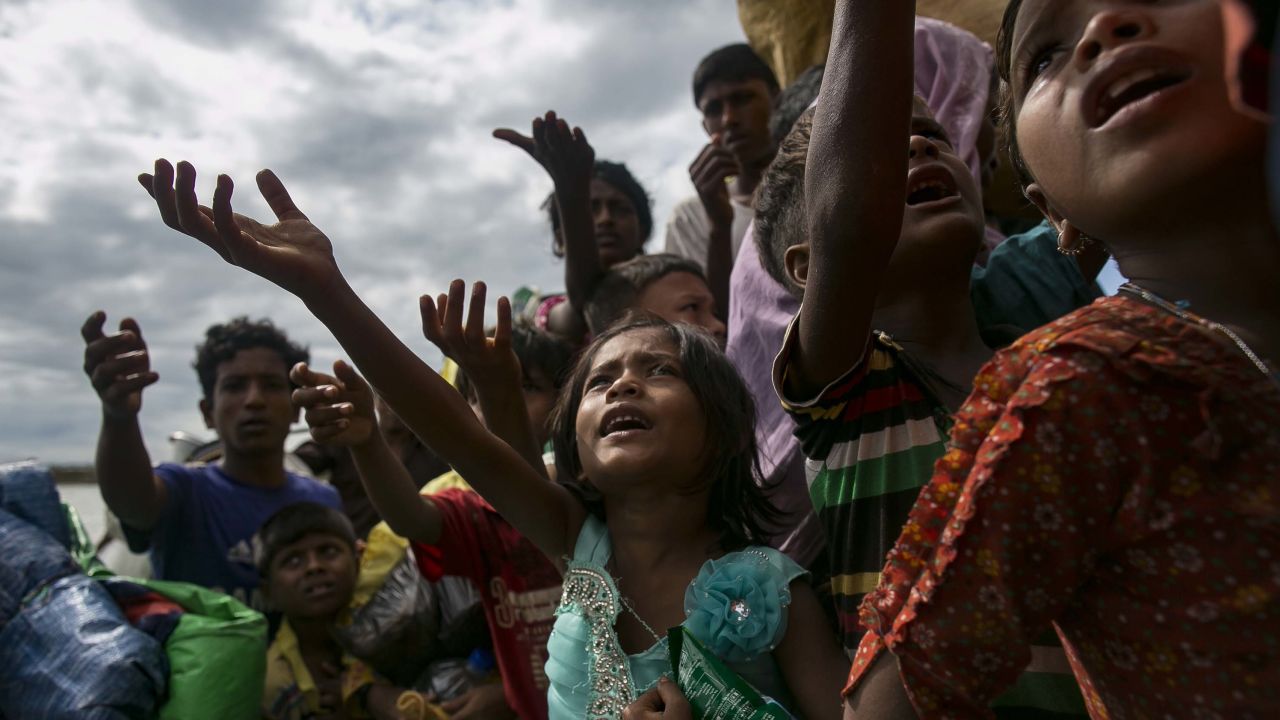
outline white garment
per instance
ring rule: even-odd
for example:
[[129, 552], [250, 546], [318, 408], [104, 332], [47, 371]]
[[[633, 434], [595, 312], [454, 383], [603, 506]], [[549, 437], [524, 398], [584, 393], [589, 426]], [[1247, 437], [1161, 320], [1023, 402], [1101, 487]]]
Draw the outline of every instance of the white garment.
[[[711, 224], [699, 197], [695, 195], [684, 200], [675, 207], [667, 227], [665, 252], [687, 258], [697, 263], [705, 273]], [[734, 215], [731, 233], [731, 255], [736, 258], [747, 229], [754, 216], [753, 207], [730, 200]]]

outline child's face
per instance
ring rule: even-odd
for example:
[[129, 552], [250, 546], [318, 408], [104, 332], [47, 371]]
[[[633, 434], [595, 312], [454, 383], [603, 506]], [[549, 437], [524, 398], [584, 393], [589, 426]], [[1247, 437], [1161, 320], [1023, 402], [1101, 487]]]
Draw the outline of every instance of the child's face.
[[201, 401], [200, 407], [208, 427], [215, 429], [228, 453], [254, 454], [280, 452], [292, 424], [297, 418], [297, 411], [291, 403], [292, 390], [285, 361], [277, 351], [266, 348], [249, 348], [238, 352], [230, 359], [217, 365], [213, 397]]
[[554, 382], [537, 368], [530, 368], [523, 376], [523, 391], [529, 423], [533, 430], [535, 439], [541, 449], [547, 442], [549, 437], [548, 418], [557, 400], [558, 390]]
[[716, 338], [718, 344], [723, 348], [726, 340], [727, 330], [725, 324], [715, 316], [715, 300], [704, 280], [696, 275], [686, 272], [672, 272], [650, 283], [639, 295], [636, 302], [636, 308], [654, 314], [671, 323], [684, 323], [702, 328]]
[[591, 203], [596, 240], [602, 263], [606, 268], [639, 255], [643, 241], [640, 232], [639, 220], [635, 206], [628, 196], [604, 180], [595, 177], [591, 184]]
[[918, 256], [929, 266], [937, 265], [937, 259], [948, 263], [954, 258], [967, 271], [982, 241], [985, 224], [981, 193], [968, 167], [956, 152], [947, 134], [922, 99], [916, 97], [914, 105], [908, 152], [908, 181], [901, 234], [891, 261], [891, 267]]
[[588, 372], [575, 422], [577, 447], [584, 474], [604, 495], [636, 489], [633, 481], [639, 477], [668, 479], [681, 488], [697, 482], [705, 459], [706, 430], [704, 412], [685, 379], [677, 350], [666, 332], [656, 328], [643, 328], [614, 337], [598, 349]]
[[308, 535], [278, 551], [271, 561], [266, 592], [273, 607], [289, 618], [319, 619], [330, 617], [347, 606], [351, 600], [357, 577], [357, 565], [354, 550], [342, 539], [328, 534], [317, 533]]
[[1064, 217], [1081, 230], [1112, 244], [1130, 234], [1148, 232], [1162, 220], [1176, 227], [1190, 210], [1204, 207], [1206, 192], [1231, 186], [1243, 163], [1257, 162], [1265, 141], [1265, 127], [1231, 110], [1224, 79], [1222, 27], [1218, 0], [1024, 0], [1012, 34], [1010, 76], [1019, 149], [1036, 181], [1029, 192], [1052, 218]]

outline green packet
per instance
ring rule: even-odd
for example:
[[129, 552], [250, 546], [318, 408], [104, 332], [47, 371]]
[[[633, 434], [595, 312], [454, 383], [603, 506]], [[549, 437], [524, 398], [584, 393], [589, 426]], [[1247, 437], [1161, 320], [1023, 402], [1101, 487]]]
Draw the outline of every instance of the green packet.
[[728, 667], [708, 650], [682, 626], [671, 629], [668, 633], [670, 660], [676, 675], [676, 682], [689, 701], [695, 720], [791, 720], [793, 716], [775, 701], [762, 695], [744, 679]]

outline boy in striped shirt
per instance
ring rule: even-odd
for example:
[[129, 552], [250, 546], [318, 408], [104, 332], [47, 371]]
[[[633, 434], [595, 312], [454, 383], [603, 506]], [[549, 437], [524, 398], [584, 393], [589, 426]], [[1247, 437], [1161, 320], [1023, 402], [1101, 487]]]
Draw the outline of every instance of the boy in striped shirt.
[[[970, 270], [984, 237], [984, 216], [977, 182], [924, 102], [916, 97], [911, 115], [905, 192], [877, 180], [902, 176], [900, 144], [867, 143], [870, 132], [892, 132], [892, 124], [879, 127], [881, 118], [863, 117], [856, 123], [840, 123], [840, 137], [832, 137], [833, 118], [827, 118], [825, 131], [813, 121], [823, 104], [803, 115], [782, 145], [757, 198], [756, 238], [765, 270], [803, 299], [774, 365], [774, 386], [793, 420], [805, 457], [810, 494], [827, 538], [833, 597], [844, 647], [852, 654], [862, 637], [857, 605], [879, 582], [879, 573], [937, 459], [944, 455], [951, 413], [964, 401], [972, 378], [993, 353], [981, 336], [970, 298]], [[1014, 692], [1001, 700], [1001, 716], [1084, 717], [1084, 709], [1060, 646], [1048, 652], [1062, 661], [1028, 669]], [[823, 95], [845, 118], [857, 114], [853, 108], [838, 108], [840, 93]]]

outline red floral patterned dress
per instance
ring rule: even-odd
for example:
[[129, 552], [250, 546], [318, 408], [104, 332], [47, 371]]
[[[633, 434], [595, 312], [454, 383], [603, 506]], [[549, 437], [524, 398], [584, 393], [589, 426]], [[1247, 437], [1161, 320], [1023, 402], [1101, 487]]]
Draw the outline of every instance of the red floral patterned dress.
[[975, 378], [975, 391], [958, 414], [948, 452], [937, 465], [884, 569], [881, 584], [864, 602], [860, 616], [869, 630], [857, 652], [846, 692], [852, 691], [885, 646], [898, 660], [906, 690], [922, 717], [990, 717], [989, 702], [1031, 662], [1030, 643], [1051, 622], [1061, 637], [1094, 718], [1280, 718], [1280, 388], [1225, 339], [1132, 298], [1106, 298], [1030, 334], [992, 360]]

